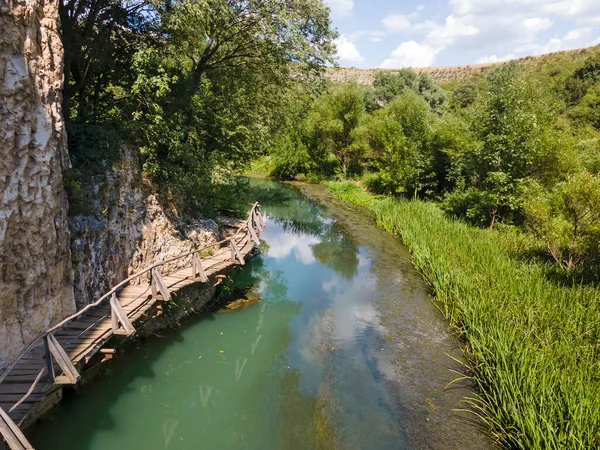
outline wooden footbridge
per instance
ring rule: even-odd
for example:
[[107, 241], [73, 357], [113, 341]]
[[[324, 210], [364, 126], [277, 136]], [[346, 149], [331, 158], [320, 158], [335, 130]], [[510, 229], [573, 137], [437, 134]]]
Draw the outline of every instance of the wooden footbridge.
[[[216, 275], [234, 264], [244, 264], [245, 258], [258, 243], [265, 223], [257, 203], [252, 206], [248, 217], [230, 238], [149, 266], [118, 284], [96, 301], [42, 333], [27, 346], [11, 365], [0, 370], [0, 433], [11, 450], [33, 449], [19, 428], [30, 417], [39, 403], [62, 385], [76, 384], [81, 379], [77, 368], [85, 365], [105, 344], [114, 335], [130, 336], [135, 333], [135, 324], [157, 302], [168, 302], [174, 293], [185, 286], [199, 282], [208, 282], [210, 277]], [[185, 267], [167, 272], [176, 263]], [[4, 444], [0, 438], [0, 450]], [[202, 254], [211, 254], [203, 258]]]

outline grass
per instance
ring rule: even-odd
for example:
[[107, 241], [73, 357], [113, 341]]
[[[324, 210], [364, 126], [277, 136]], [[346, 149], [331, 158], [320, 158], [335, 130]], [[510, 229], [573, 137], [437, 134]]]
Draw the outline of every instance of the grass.
[[479, 391], [475, 398], [467, 400], [472, 410], [488, 424], [493, 435], [504, 447], [530, 449], [600, 449], [600, 290], [592, 287], [558, 285], [546, 278], [544, 264], [516, 257], [530, 243], [527, 236], [511, 231], [495, 232], [474, 228], [446, 217], [435, 204], [377, 197], [364, 192], [355, 183], [329, 183], [330, 191], [338, 198], [369, 207], [379, 225], [389, 232], [398, 235], [410, 249], [414, 264], [431, 285], [449, 320], [463, 338], [469, 367]]

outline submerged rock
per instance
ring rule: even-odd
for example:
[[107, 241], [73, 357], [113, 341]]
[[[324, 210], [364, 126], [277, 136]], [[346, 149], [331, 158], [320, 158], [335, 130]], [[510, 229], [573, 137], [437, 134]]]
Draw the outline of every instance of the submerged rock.
[[260, 302], [260, 296], [253, 295], [248, 298], [245, 297], [231, 302], [218, 311], [220, 313], [228, 313], [234, 311], [246, 308]]

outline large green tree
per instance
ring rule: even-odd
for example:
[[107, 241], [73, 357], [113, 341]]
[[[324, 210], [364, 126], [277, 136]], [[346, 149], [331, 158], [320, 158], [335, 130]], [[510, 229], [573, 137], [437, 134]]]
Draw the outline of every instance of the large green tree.
[[551, 99], [543, 98], [535, 85], [527, 81], [522, 75], [520, 67], [515, 63], [502, 66], [490, 73], [488, 80], [489, 88], [474, 118], [474, 128], [482, 144], [474, 162], [477, 167], [478, 178], [477, 185], [481, 193], [481, 209], [486, 203], [489, 213], [490, 228], [493, 228], [498, 219], [510, 219], [522, 209], [523, 182], [527, 177], [539, 175], [541, 179], [544, 174], [538, 172], [538, 164], [552, 158], [557, 151], [556, 133], [552, 126], [553, 112]]
[[362, 89], [356, 84], [349, 83], [334, 88], [318, 98], [308, 116], [306, 129], [312, 144], [311, 151], [321, 159], [325, 159], [327, 151], [334, 154], [339, 160], [342, 173], [345, 177], [349, 172], [357, 172], [361, 154], [361, 148], [354, 145], [355, 141], [355, 133], [366, 113], [364, 101], [364, 95]]
[[275, 131], [285, 120], [281, 111], [288, 91], [298, 84], [314, 84], [321, 76], [326, 65], [333, 62], [335, 32], [331, 28], [328, 8], [319, 0], [191, 0], [171, 1], [61, 0], [61, 24], [66, 54], [67, 88], [65, 96], [65, 109], [70, 112], [72, 130], [85, 125], [86, 134], [94, 131], [90, 126], [111, 120], [117, 123], [123, 138], [141, 150], [144, 158], [144, 169], [155, 181], [167, 185], [171, 193], [186, 193], [179, 197], [194, 204], [212, 202], [210, 185], [229, 179], [233, 172], [270, 144]]
[[370, 165], [378, 171], [377, 179], [373, 179], [373, 185], [377, 184], [380, 191], [391, 194], [407, 193], [416, 198], [422, 193], [435, 188], [435, 178], [433, 156], [429, 143], [432, 115], [429, 106], [422, 96], [412, 90], [406, 90], [384, 108], [377, 111], [364, 121], [356, 133], [357, 141], [362, 147], [362, 152], [368, 155], [372, 161]]

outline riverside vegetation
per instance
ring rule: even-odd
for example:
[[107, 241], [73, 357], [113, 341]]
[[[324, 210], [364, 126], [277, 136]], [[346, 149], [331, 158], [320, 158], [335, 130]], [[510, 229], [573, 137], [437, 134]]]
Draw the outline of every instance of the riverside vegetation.
[[389, 232], [399, 235], [410, 249], [414, 265], [421, 271], [432, 287], [444, 313], [466, 343], [466, 354], [471, 377], [480, 392], [477, 397], [467, 400], [468, 406], [489, 425], [498, 441], [510, 448], [597, 448], [600, 428], [600, 379], [598, 375], [598, 337], [600, 333], [600, 291], [594, 286], [563, 286], [547, 279], [547, 265], [521, 256], [537, 249], [539, 243], [527, 235], [511, 230], [495, 232], [470, 226], [465, 222], [449, 219], [435, 203], [374, 196], [364, 192], [353, 183], [330, 183], [330, 190], [339, 198], [369, 207], [379, 225]]
[[287, 128], [280, 131], [277, 143], [252, 168], [278, 177], [328, 181], [331, 192], [339, 198], [368, 207], [379, 225], [400, 236], [412, 251], [414, 264], [430, 283], [443, 310], [465, 342], [470, 375], [480, 390], [476, 397], [467, 401], [468, 407], [488, 424], [499, 442], [509, 448], [600, 448], [600, 296], [599, 283], [600, 227], [600, 47], [498, 65], [440, 87], [426, 74], [408, 70], [375, 72], [373, 87], [347, 82], [330, 85], [319, 94], [295, 98]]

